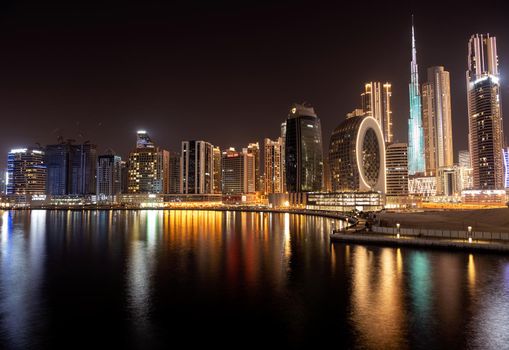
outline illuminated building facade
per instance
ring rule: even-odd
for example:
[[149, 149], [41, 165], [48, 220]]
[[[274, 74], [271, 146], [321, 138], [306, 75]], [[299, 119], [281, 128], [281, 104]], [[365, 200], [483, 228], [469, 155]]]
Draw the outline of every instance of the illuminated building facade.
[[241, 152], [236, 151], [233, 147], [223, 152], [222, 157], [222, 186], [223, 194], [229, 195], [254, 193], [256, 191], [255, 158], [254, 153], [248, 153], [245, 149]]
[[[383, 84], [379, 82], [370, 82], [365, 84], [365, 91], [361, 94], [362, 110], [363, 115], [370, 116], [376, 119], [380, 125], [383, 133], [385, 142], [389, 143], [393, 142], [393, 127], [392, 118], [391, 101], [392, 91], [391, 84], [387, 82]], [[347, 115], [347, 118], [359, 115], [359, 110], [356, 109], [351, 113]]]
[[133, 194], [140, 193], [158, 194], [159, 193], [168, 193], [169, 189], [169, 166], [170, 156], [168, 151], [163, 150], [156, 146], [145, 131], [138, 131], [137, 146], [129, 155], [128, 162], [128, 192]]
[[452, 125], [451, 106], [450, 83], [449, 72], [445, 71], [443, 67], [438, 66], [428, 68], [427, 75], [427, 82], [422, 85], [422, 110], [423, 126], [425, 145], [425, 157], [426, 173], [429, 175], [435, 175], [438, 168], [445, 167], [452, 167], [454, 162], [453, 155]]
[[386, 151], [386, 194], [389, 196], [404, 196], [408, 195], [408, 147], [406, 143], [395, 143], [387, 146]]
[[419, 174], [425, 172], [424, 143], [424, 135], [422, 126], [421, 103], [421, 98], [418, 74], [418, 68], [416, 54], [414, 27], [412, 23], [412, 50], [411, 73], [411, 81], [409, 85], [410, 111], [410, 115], [408, 123], [408, 163], [409, 175]]
[[283, 193], [283, 150], [282, 152], [283, 144], [282, 138], [281, 137], [276, 140], [271, 140], [267, 137], [264, 141], [264, 192], [268, 194], [273, 193]]
[[281, 151], [282, 169], [282, 173], [283, 185], [282, 183], [283, 189], [283, 193], [286, 193], [287, 189], [286, 184], [286, 163], [285, 158], [286, 158], [285, 154], [286, 126], [286, 121], [281, 124], [281, 134], [282, 146]]
[[408, 181], [409, 190], [409, 194], [421, 196], [425, 197], [436, 196], [437, 192], [437, 176], [414, 176], [409, 178], [409, 183]]
[[114, 197], [121, 193], [121, 157], [114, 155], [99, 155], [97, 161], [96, 189], [96, 193], [98, 201], [106, 201], [111, 202], [116, 198]]
[[331, 175], [332, 192], [355, 191], [378, 191], [385, 194], [386, 189], [385, 144], [381, 128], [379, 124], [373, 117], [362, 116], [347, 119], [334, 130], [330, 139], [329, 158], [329, 164]]
[[459, 166], [467, 168], [471, 168], [471, 163], [470, 152], [467, 150], [460, 150], [458, 154], [458, 162]]
[[311, 210], [321, 210], [325, 211], [350, 212], [353, 210], [366, 211], [378, 211], [383, 209], [384, 201], [383, 194], [376, 192], [357, 192], [347, 191], [349, 192], [313, 193], [307, 193], [306, 205], [306, 209]]
[[221, 151], [219, 147], [214, 147], [213, 150], [213, 164], [214, 168], [213, 173], [213, 193], [220, 194], [222, 193], [222, 171], [221, 169], [222, 155]]
[[473, 172], [473, 181], [474, 189], [487, 190], [500, 189], [504, 188], [504, 167], [502, 154], [503, 144], [503, 126], [500, 95], [500, 88], [496, 39], [488, 34], [475, 34], [470, 39], [468, 45], [468, 69], [466, 73], [469, 125], [469, 148]]
[[214, 193], [214, 154], [213, 145], [205, 141], [192, 140], [188, 141], [183, 141], [181, 148], [181, 193], [186, 194], [210, 194]]
[[509, 190], [509, 147], [505, 147], [503, 151], [504, 166], [505, 172], [505, 188], [508, 188]]
[[255, 164], [254, 163], [255, 173], [255, 186], [256, 192], [261, 192], [262, 190], [262, 179], [260, 175], [260, 149], [259, 144], [260, 143], [257, 142], [253, 143], [249, 143], [247, 147], [243, 149], [244, 154], [245, 153], [252, 154], [254, 158]]
[[46, 188], [46, 167], [44, 163], [44, 152], [38, 149], [20, 148], [22, 149], [13, 149], [8, 153], [7, 164], [6, 194], [18, 197], [23, 201], [30, 199], [32, 195], [44, 195]]
[[321, 191], [323, 187], [323, 156], [321, 126], [320, 120], [315, 113], [313, 108], [295, 104], [291, 109], [286, 121], [285, 142], [285, 164], [286, 190], [293, 193], [306, 192]]
[[181, 164], [181, 159], [180, 154], [174, 152], [170, 152], [169, 159], [169, 189], [168, 193], [173, 194], [178, 194], [181, 192], [180, 189]]

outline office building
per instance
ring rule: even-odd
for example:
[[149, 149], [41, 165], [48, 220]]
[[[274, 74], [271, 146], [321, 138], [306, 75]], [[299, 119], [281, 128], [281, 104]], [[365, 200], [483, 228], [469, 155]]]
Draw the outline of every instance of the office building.
[[422, 85], [422, 110], [423, 126], [425, 145], [425, 157], [426, 173], [429, 175], [436, 175], [438, 168], [452, 167], [454, 162], [453, 157], [452, 123], [451, 108], [450, 81], [449, 72], [445, 71], [443, 67], [437, 66], [428, 68], [427, 75], [427, 82]]
[[470, 152], [467, 150], [460, 150], [458, 154], [458, 162], [459, 166], [467, 168], [471, 168], [471, 163]]
[[315, 113], [313, 108], [302, 105], [295, 104], [291, 109], [286, 121], [285, 142], [285, 164], [286, 190], [293, 193], [322, 191], [323, 186], [323, 156], [321, 126], [320, 120]]
[[[391, 84], [387, 82], [383, 84], [379, 82], [370, 82], [365, 84], [365, 90], [361, 95], [362, 111], [363, 115], [373, 117], [379, 123], [383, 133], [385, 142], [390, 144], [393, 140], [391, 100], [392, 92]], [[347, 118], [360, 115], [357, 109], [347, 115]]]
[[505, 188], [509, 189], [509, 147], [507, 147], [503, 149], [504, 168], [505, 172]]
[[205, 141], [190, 140], [192, 141], [183, 141], [181, 148], [181, 193], [186, 194], [210, 194], [214, 193], [214, 180], [213, 176], [214, 172], [214, 156], [213, 145]]
[[243, 152], [251, 154], [253, 154], [255, 163], [254, 168], [255, 166], [255, 182], [256, 192], [261, 192], [262, 190], [261, 186], [262, 182], [262, 179], [260, 175], [260, 149], [259, 144], [260, 143], [257, 142], [253, 143], [249, 143], [247, 147], [243, 151]]
[[329, 152], [329, 164], [331, 175], [332, 192], [357, 191], [377, 191], [382, 193], [386, 193], [385, 144], [382, 131], [378, 122], [372, 117], [364, 116], [348, 118], [333, 131], [330, 141]]
[[221, 168], [222, 158], [222, 153], [219, 147], [214, 147], [213, 150], [213, 168], [214, 166], [213, 175], [213, 193], [217, 194], [221, 194], [222, 192], [222, 172]]
[[256, 183], [255, 166], [255, 157], [253, 153], [249, 153], [245, 148], [242, 152], [237, 151], [233, 148], [230, 148], [222, 153], [222, 162], [221, 166], [222, 172], [222, 188], [223, 194], [234, 195], [254, 193], [256, 190], [255, 181]]
[[404, 196], [408, 195], [408, 147], [406, 143], [395, 143], [387, 146], [386, 151], [386, 194], [392, 196]]
[[504, 169], [502, 151], [504, 141], [500, 89], [500, 75], [498, 69], [498, 63], [496, 39], [488, 34], [474, 34], [470, 39], [468, 45], [468, 69], [466, 73], [467, 87], [469, 133], [469, 148], [473, 172], [473, 181], [474, 189], [481, 190], [504, 189]]
[[181, 171], [181, 158], [180, 153], [170, 152], [169, 159], [169, 189], [168, 194], [177, 194], [181, 193], [180, 187], [181, 179], [180, 181]]

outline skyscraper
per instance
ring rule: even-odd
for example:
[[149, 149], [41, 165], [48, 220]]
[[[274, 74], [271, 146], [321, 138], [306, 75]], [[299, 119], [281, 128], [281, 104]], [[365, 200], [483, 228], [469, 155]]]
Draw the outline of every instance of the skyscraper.
[[111, 154], [107, 155], [102, 155], [98, 156], [97, 161], [96, 191], [98, 201], [104, 201], [113, 202], [115, 196], [121, 193], [121, 157]]
[[256, 192], [262, 191], [261, 184], [262, 183], [261, 178], [259, 173], [260, 171], [260, 149], [259, 144], [260, 143], [257, 142], [253, 143], [249, 143], [247, 147], [243, 151], [248, 153], [253, 154], [255, 163], [254, 168], [255, 166], [255, 184]]
[[386, 179], [387, 195], [398, 196], [404, 196], [408, 195], [408, 148], [406, 143], [394, 143], [386, 147]]
[[[365, 91], [361, 94], [362, 110], [364, 115], [374, 117], [379, 123], [383, 133], [385, 142], [390, 144], [393, 140], [392, 121], [391, 99], [392, 93], [391, 88], [391, 84], [387, 82], [382, 85], [380, 82], [370, 82], [365, 84]], [[354, 110], [350, 115], [355, 116], [358, 110]]]
[[29, 200], [32, 195], [40, 195], [45, 194], [46, 184], [46, 167], [44, 164], [44, 152], [38, 149], [20, 148], [22, 149], [13, 149], [8, 153], [7, 166], [7, 177], [6, 194], [16, 196], [22, 201]]
[[500, 96], [500, 88], [496, 39], [488, 34], [474, 34], [470, 39], [468, 45], [468, 69], [466, 73], [469, 125], [469, 147], [473, 172], [473, 181], [474, 189], [504, 189], [504, 167], [502, 154], [503, 142], [503, 125]]
[[460, 167], [471, 168], [471, 161], [470, 152], [467, 150], [460, 150], [458, 153], [458, 162]]
[[509, 189], [509, 147], [505, 147], [503, 151], [504, 159], [505, 179], [505, 188]]
[[182, 161], [181, 174], [181, 193], [186, 194], [209, 194], [214, 193], [214, 187], [213, 178], [214, 168], [213, 145], [208, 142], [202, 141], [192, 140], [190, 141], [182, 141], [181, 154]]
[[169, 192], [169, 152], [156, 146], [145, 131], [138, 131], [136, 147], [129, 155], [128, 164], [128, 193], [143, 193], [156, 194]]
[[276, 140], [270, 140], [269, 138], [265, 138], [264, 143], [264, 189], [265, 193], [283, 193], [283, 163], [282, 154], [283, 142], [281, 136]]
[[422, 125], [421, 106], [421, 99], [418, 74], [418, 69], [416, 53], [415, 38], [413, 19], [412, 20], [412, 50], [411, 73], [411, 80], [409, 85], [410, 113], [408, 124], [408, 161], [409, 175], [414, 175], [417, 173], [425, 173], [424, 143], [424, 137]]
[[214, 184], [213, 189], [213, 193], [217, 194], [221, 194], [222, 192], [222, 172], [221, 168], [222, 158], [222, 154], [220, 148], [216, 146], [216, 147], [213, 148], [213, 165], [214, 169], [213, 174], [213, 182]]
[[286, 121], [285, 154], [285, 163], [286, 183], [287, 191], [295, 193], [306, 192], [321, 191], [323, 187], [323, 157], [321, 127], [320, 120], [315, 113], [313, 107], [307, 107], [303, 105], [295, 104], [291, 109]]
[[438, 169], [442, 167], [452, 167], [454, 162], [453, 155], [452, 126], [450, 86], [449, 72], [445, 71], [443, 67], [437, 66], [428, 68], [427, 75], [427, 82], [422, 85], [422, 107], [423, 125], [425, 144], [425, 158], [426, 172], [431, 175], [436, 175]]
[[173, 194], [177, 194], [181, 192], [180, 190], [181, 162], [181, 158], [179, 153], [170, 152], [169, 179], [169, 192], [167, 193]]

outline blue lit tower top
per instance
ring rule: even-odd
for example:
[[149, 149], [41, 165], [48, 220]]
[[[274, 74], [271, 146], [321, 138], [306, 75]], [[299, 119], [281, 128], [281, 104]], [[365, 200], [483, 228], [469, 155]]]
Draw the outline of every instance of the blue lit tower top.
[[408, 124], [409, 127], [408, 132], [408, 146], [408, 170], [410, 175], [413, 175], [417, 173], [425, 173], [424, 142], [424, 135], [422, 125], [421, 103], [421, 99], [418, 75], [418, 68], [416, 56], [415, 36], [414, 32], [413, 15], [412, 17], [412, 50], [411, 73], [411, 80], [409, 86], [410, 112]]

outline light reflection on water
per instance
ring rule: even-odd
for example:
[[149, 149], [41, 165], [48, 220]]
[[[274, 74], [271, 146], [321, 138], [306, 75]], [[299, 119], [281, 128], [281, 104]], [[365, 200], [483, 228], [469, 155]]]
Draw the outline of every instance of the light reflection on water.
[[[328, 219], [285, 214], [190, 211], [144, 211], [34, 211], [0, 212], [0, 348], [56, 347], [79, 339], [86, 343], [108, 338], [119, 347], [150, 348], [184, 340], [223, 344], [217, 335], [227, 331], [231, 339], [248, 339], [251, 345], [271, 343], [298, 346], [323, 344], [333, 339], [339, 347], [376, 349], [435, 348], [473, 348], [503, 349], [509, 342], [509, 257], [354, 245], [329, 244], [328, 235], [332, 225]], [[194, 332], [198, 326], [201, 335], [197, 338]]]

